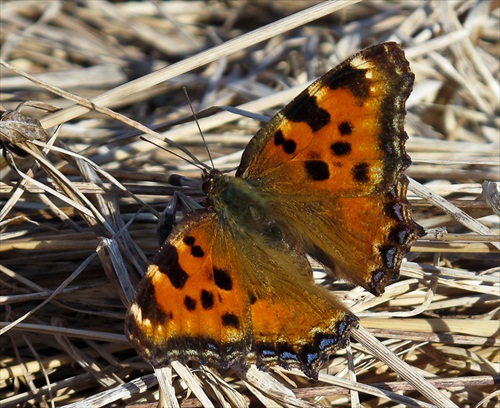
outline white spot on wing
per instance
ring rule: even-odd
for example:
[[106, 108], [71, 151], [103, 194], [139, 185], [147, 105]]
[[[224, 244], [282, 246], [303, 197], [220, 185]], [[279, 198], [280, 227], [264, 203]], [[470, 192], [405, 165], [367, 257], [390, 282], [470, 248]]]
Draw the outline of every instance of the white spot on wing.
[[129, 314], [131, 314], [134, 318], [136, 321], [141, 319], [142, 317], [142, 313], [141, 309], [138, 305], [137, 303], [132, 303], [129, 310]]
[[369, 61], [365, 60], [362, 56], [357, 56], [351, 60], [350, 64], [352, 68], [357, 69], [364, 69], [368, 70], [374, 68], [373, 64]]

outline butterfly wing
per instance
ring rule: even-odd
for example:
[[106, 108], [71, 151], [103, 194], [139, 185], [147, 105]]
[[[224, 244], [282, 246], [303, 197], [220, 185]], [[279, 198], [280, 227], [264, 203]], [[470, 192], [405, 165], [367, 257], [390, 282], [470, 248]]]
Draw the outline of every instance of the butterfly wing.
[[210, 362], [226, 366], [238, 361], [256, 362], [261, 368], [273, 364], [298, 368], [315, 379], [320, 364], [334, 349], [344, 346], [351, 326], [357, 321], [344, 307], [324, 290], [314, 285], [311, 268], [303, 252], [291, 243], [276, 238], [276, 234], [266, 237], [252, 229], [237, 229], [221, 220], [220, 214], [209, 211], [193, 212], [175, 228], [140, 284], [128, 313], [126, 325], [128, 337], [139, 353], [156, 367], [167, 365], [171, 360]]
[[353, 56], [317, 80], [274, 117], [259, 131], [246, 148], [237, 174], [270, 198], [272, 212], [302, 239], [305, 250], [341, 278], [362, 286], [376, 294], [381, 293], [386, 283], [398, 275], [400, 263], [410, 244], [423, 230], [412, 221], [406, 199], [406, 181], [401, 174], [411, 163], [404, 146], [407, 136], [403, 128], [406, 101], [411, 91], [414, 77], [400, 47], [395, 43], [386, 43], [371, 47]]
[[169, 236], [138, 287], [127, 316], [126, 329], [129, 339], [134, 345], [140, 355], [156, 367], [165, 366], [173, 360], [187, 361], [192, 359], [204, 362], [214, 362], [233, 361], [242, 353], [249, 353], [251, 341], [251, 332], [248, 295], [244, 287], [245, 281], [236, 278], [228, 272], [239, 268], [237, 264], [229, 264], [235, 259], [216, 255], [213, 251], [234, 252], [233, 243], [221, 239], [219, 227], [213, 212], [193, 212], [179, 224]]

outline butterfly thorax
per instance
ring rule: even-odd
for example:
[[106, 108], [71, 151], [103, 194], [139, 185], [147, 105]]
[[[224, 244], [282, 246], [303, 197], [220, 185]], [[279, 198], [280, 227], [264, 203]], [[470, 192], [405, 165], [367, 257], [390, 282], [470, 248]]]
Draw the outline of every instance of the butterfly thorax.
[[217, 170], [213, 170], [205, 176], [205, 182], [203, 188], [206, 195], [206, 207], [213, 210], [218, 216], [221, 222], [231, 224], [239, 230], [243, 228], [258, 231], [268, 229], [270, 221], [268, 218], [266, 209], [269, 205], [268, 198], [245, 179], [240, 177], [232, 177], [224, 174]]

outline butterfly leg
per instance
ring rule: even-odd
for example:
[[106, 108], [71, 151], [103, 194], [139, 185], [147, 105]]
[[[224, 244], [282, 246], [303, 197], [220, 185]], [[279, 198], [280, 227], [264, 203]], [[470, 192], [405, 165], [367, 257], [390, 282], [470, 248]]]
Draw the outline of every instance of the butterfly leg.
[[[184, 216], [185, 216], [193, 210], [203, 208], [202, 205], [197, 202], [183, 193], [175, 191], [171, 200], [170, 200], [160, 216], [157, 232], [160, 247], [161, 247], [176, 224], [176, 219], [177, 211], [181, 211]], [[190, 179], [179, 175], [172, 175], [169, 179], [170, 185], [183, 187], [184, 186], [195, 187], [200, 188], [201, 186], [199, 180]]]

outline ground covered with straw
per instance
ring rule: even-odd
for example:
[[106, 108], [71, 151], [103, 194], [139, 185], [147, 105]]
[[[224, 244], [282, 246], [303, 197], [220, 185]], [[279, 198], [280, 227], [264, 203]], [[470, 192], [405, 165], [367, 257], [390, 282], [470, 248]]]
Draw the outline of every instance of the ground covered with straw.
[[[73, 2], [35, 0], [2, 2], [0, 6], [1, 38], [0, 92], [2, 157], [0, 163], [0, 306], [0, 406], [156, 406], [160, 381], [164, 406], [277, 406], [300, 407], [358, 406], [373, 407], [411, 406], [490, 407], [498, 405], [498, 353], [500, 169], [499, 160], [499, 3], [495, 1], [242, 1], [85, 1]], [[387, 40], [402, 44], [417, 80], [407, 106], [407, 149], [414, 163], [406, 172], [411, 179], [408, 195], [416, 219], [428, 233], [416, 242], [401, 269], [401, 278], [378, 297], [326, 278], [316, 266], [318, 283], [326, 286], [359, 316], [367, 337], [332, 356], [316, 383], [298, 372], [274, 368], [267, 372], [241, 367], [226, 370], [177, 364], [156, 372], [138, 356], [124, 336], [124, 315], [135, 286], [159, 247], [157, 229], [161, 214], [176, 188], [167, 182], [172, 173], [198, 178], [200, 171], [178, 156], [185, 147], [201, 160], [209, 158], [188, 102], [187, 93], [216, 166], [224, 170], [235, 169], [246, 144], [264, 120], [293, 98], [306, 84], [362, 48]], [[380, 342], [389, 349], [393, 363], [382, 362], [374, 348]], [[227, 105], [252, 113], [228, 112]], [[184, 189], [194, 199], [198, 192]]]

